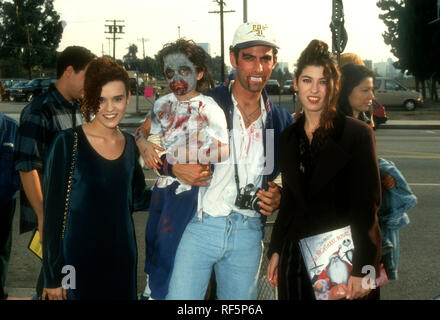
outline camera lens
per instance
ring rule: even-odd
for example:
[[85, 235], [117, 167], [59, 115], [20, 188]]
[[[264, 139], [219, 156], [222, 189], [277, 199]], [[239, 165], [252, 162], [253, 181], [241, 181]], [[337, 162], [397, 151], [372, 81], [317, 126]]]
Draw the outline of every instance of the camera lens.
[[260, 189], [261, 188], [257, 188], [253, 196], [252, 202], [251, 205], [252, 209], [257, 210], [255, 211], [259, 212], [261, 208], [259, 204], [258, 206], [258, 202], [261, 200], [257, 197], [256, 193], [257, 195], [257, 193]]

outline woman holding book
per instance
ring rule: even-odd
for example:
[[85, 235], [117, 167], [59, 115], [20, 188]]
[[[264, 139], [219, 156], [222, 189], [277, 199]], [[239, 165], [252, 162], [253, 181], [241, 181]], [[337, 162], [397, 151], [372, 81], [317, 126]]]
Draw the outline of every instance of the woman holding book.
[[362, 285], [362, 280], [367, 274], [363, 272], [364, 266], [371, 266], [379, 276], [381, 235], [377, 219], [377, 212], [380, 205], [380, 181], [373, 130], [363, 122], [337, 113], [336, 108], [339, 92], [340, 76], [336, 62], [328, 50], [328, 45], [320, 40], [313, 40], [302, 53], [298, 61], [294, 79], [294, 86], [299, 98], [299, 107], [295, 114], [296, 122], [284, 131], [280, 138], [280, 165], [283, 186], [281, 207], [273, 231], [268, 254], [270, 259], [267, 274], [271, 286], [279, 286], [279, 299], [315, 299], [314, 289], [311, 280], [310, 271], [306, 269], [299, 245], [299, 241], [304, 238], [350, 226], [354, 250], [351, 259], [350, 273], [344, 286], [346, 299], [373, 298], [378, 296], [378, 291]]

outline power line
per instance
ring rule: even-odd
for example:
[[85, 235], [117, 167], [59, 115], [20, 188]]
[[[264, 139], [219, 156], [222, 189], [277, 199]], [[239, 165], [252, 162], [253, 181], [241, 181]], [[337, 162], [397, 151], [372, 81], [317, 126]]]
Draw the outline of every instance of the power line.
[[121, 38], [116, 38], [116, 34], [124, 34], [123, 29], [124, 25], [117, 24], [117, 22], [126, 22], [123, 20], [106, 20], [106, 22], [113, 22], [113, 24], [111, 25], [105, 25], [105, 27], [108, 27], [108, 31], [105, 31], [105, 33], [109, 34], [113, 34], [113, 37], [111, 38], [107, 38], [105, 39], [113, 40], [113, 59], [116, 60], [115, 57], [115, 50], [116, 40], [123, 39]]
[[247, 7], [247, 0], [243, 0], [243, 23], [247, 23], [248, 22]]
[[146, 67], [145, 54], [145, 42], [149, 41], [149, 39], [147, 38], [142, 37], [142, 38], [138, 39], [140, 38], [136, 39], [139, 41], [142, 41], [143, 51], [143, 73], [147, 72], [146, 71]]

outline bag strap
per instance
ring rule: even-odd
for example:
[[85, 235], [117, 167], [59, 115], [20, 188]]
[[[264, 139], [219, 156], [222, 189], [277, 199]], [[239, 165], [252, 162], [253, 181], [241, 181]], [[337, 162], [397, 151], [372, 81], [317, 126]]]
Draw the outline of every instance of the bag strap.
[[74, 140], [71, 165], [68, 182], [66, 197], [64, 214], [62, 230], [62, 238], [64, 241], [64, 238], [66, 226], [67, 217], [69, 209], [70, 197], [71, 190], [73, 178], [74, 168], [75, 168], [76, 156], [78, 141], [78, 135], [77, 131], [74, 131]]

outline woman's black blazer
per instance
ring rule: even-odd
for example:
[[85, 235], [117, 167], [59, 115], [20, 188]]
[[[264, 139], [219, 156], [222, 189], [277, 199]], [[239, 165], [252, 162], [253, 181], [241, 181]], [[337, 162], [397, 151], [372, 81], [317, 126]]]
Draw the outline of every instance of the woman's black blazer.
[[299, 164], [298, 130], [304, 125], [304, 116], [290, 126], [281, 134], [280, 141], [281, 152], [279, 161], [283, 184], [281, 206], [274, 227], [269, 248], [269, 258], [274, 251], [280, 253], [284, 242], [287, 238], [296, 242], [301, 238], [314, 235], [350, 225], [354, 244], [353, 268], [352, 275], [357, 276], [365, 276], [361, 271], [363, 266], [368, 265], [374, 266], [378, 276], [381, 253], [381, 235], [377, 215], [381, 200], [381, 188], [374, 134], [372, 129], [364, 123], [351, 117], [338, 115], [334, 121], [334, 131], [323, 146], [317, 157], [316, 164], [310, 180], [301, 184]]

